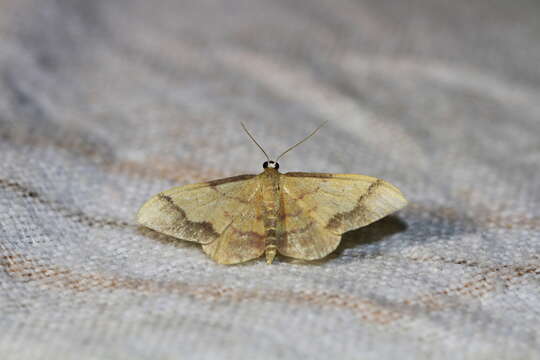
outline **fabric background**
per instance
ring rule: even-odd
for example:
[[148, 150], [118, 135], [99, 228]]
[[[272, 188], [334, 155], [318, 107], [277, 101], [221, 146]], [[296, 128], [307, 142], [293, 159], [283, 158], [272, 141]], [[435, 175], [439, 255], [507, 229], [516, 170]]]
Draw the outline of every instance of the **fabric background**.
[[[531, 0], [507, 1], [200, 0], [194, 1], [158, 0], [1, 0], [0, 11], [0, 359], [20, 359], [540, 359], [540, 38], [539, 3]], [[400, 187], [412, 203], [404, 210], [369, 227], [346, 234], [338, 251], [327, 259], [309, 264], [282, 258], [270, 267], [261, 259], [239, 266], [220, 266], [211, 261], [198, 246], [137, 228], [133, 216], [148, 197], [174, 185], [260, 171], [264, 158], [238, 126], [242, 120], [274, 156], [327, 120], [329, 126], [281, 161], [282, 170], [361, 173], [384, 178]]]

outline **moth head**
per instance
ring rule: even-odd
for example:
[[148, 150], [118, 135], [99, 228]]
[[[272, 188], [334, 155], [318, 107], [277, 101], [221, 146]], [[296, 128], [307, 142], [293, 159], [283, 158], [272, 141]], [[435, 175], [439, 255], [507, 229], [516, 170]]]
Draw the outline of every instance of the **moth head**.
[[274, 161], [265, 161], [263, 164], [263, 168], [265, 169], [269, 168], [274, 169], [279, 169], [279, 163], [278, 163]]

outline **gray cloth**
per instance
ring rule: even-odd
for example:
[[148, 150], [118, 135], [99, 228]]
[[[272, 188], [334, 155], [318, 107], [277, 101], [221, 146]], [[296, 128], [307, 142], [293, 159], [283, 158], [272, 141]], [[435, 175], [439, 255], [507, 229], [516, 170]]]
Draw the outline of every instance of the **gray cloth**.
[[[451, 359], [538, 359], [540, 355], [540, 41], [539, 2], [523, 0], [509, 1], [196, 0], [20, 0], [0, 2], [0, 359], [7, 359]], [[279, 257], [270, 267], [262, 259], [238, 266], [220, 266], [207, 257], [197, 245], [172, 239], [138, 227], [133, 217], [141, 204], [155, 193], [175, 185], [261, 171], [264, 157], [238, 126], [243, 120], [273, 156], [304, 136], [327, 119], [330, 123], [316, 136], [281, 160], [282, 170], [358, 173], [380, 177], [400, 187], [411, 203], [407, 208], [369, 227], [347, 233], [338, 251], [327, 259], [309, 264]]]

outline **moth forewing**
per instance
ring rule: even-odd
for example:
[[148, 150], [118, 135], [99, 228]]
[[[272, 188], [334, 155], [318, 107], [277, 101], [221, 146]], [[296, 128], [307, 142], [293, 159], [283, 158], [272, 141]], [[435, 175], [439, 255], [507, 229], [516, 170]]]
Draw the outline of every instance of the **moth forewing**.
[[222, 234], [226, 227], [231, 225], [235, 216], [251, 206], [250, 202], [259, 191], [259, 182], [254, 180], [255, 175], [242, 175], [234, 177], [221, 179], [208, 182], [176, 187], [162, 192], [154, 196], [141, 207], [137, 215], [137, 219], [140, 224], [159, 232], [178, 238], [203, 244], [213, 242]]

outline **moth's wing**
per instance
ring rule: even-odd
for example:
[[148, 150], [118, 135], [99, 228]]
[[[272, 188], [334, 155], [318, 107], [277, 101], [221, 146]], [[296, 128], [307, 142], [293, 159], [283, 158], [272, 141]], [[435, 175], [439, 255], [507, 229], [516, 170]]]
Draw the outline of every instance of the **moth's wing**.
[[209, 243], [202, 245], [204, 252], [217, 262], [223, 264], [236, 264], [260, 257], [265, 252], [265, 230], [264, 221], [262, 191], [258, 189], [253, 197], [246, 201], [245, 206], [237, 206], [234, 210], [234, 215], [229, 224], [223, 231], [219, 238]]
[[338, 245], [344, 232], [370, 224], [405, 206], [407, 201], [398, 188], [383, 180], [363, 175], [347, 174], [303, 173], [285, 173], [281, 177], [282, 205], [284, 235], [278, 245], [278, 249], [283, 255], [305, 259], [315, 259], [324, 257], [335, 249]]
[[[162, 233], [178, 238], [203, 244], [209, 244], [225, 238], [228, 243], [233, 236], [244, 240], [252, 238], [248, 236], [236, 236], [233, 231], [246, 228], [248, 233], [254, 236], [264, 234], [264, 224], [261, 217], [257, 218], [254, 214], [259, 211], [255, 201], [260, 197], [261, 185], [256, 175], [242, 175], [208, 182], [176, 187], [158, 194], [146, 202], [138, 212], [137, 219], [140, 224]], [[258, 242], [252, 242], [258, 247]], [[262, 245], [261, 255], [264, 250]]]
[[330, 230], [326, 229], [317, 214], [317, 205], [311, 202], [306, 202], [303, 200], [301, 190], [297, 189], [289, 191], [291, 186], [285, 186], [281, 184], [281, 229], [278, 230], [278, 235], [276, 239], [277, 250], [283, 255], [304, 260], [313, 260], [322, 258], [334, 251], [341, 241], [341, 234]]

